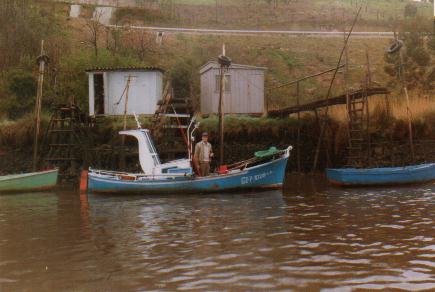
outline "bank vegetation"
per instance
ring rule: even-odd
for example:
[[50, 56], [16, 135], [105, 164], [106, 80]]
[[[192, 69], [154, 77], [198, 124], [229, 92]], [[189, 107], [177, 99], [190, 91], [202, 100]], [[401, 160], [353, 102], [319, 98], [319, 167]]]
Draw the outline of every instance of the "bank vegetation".
[[[50, 59], [45, 78], [43, 104], [45, 126], [48, 122], [51, 108], [57, 104], [75, 101], [85, 112], [87, 108], [87, 77], [84, 71], [91, 67], [159, 66], [166, 70], [165, 78], [172, 81], [176, 96], [192, 96], [197, 107], [199, 103], [199, 67], [208, 61], [215, 59], [221, 50], [222, 43], [226, 44], [228, 54], [235, 63], [263, 66], [268, 67], [265, 87], [268, 109], [296, 105], [295, 86], [281, 86], [289, 81], [332, 68], [336, 63], [343, 41], [339, 38], [270, 36], [266, 37], [244, 36], [188, 35], [178, 34], [164, 35], [162, 42], [157, 42], [154, 34], [138, 30], [108, 28], [91, 18], [93, 6], [84, 6], [87, 17], [71, 20], [68, 16], [68, 5], [49, 1], [17, 0], [5, 0], [0, 5], [0, 145], [1, 149], [29, 148], [32, 140], [32, 113], [36, 88], [36, 60], [41, 39], [45, 40], [46, 52]], [[411, 94], [411, 111], [417, 138], [433, 139], [435, 115], [434, 100], [435, 62], [435, 39], [431, 32], [432, 18], [421, 18], [426, 13], [424, 9], [405, 13], [406, 1], [386, 1], [397, 4], [396, 13], [403, 16], [396, 19], [385, 16], [385, 25], [393, 23], [406, 33], [399, 34], [405, 43], [406, 82]], [[389, 135], [388, 139], [401, 139], [406, 136], [404, 100], [398, 75], [398, 58], [385, 55], [385, 49], [390, 43], [389, 39], [367, 38], [351, 38], [348, 64], [349, 68], [347, 86], [351, 89], [358, 89], [363, 86], [367, 70], [367, 53], [373, 81], [391, 90], [388, 108], [382, 98], [370, 98], [371, 112], [373, 119], [370, 130], [373, 135]], [[264, 137], [261, 143], [281, 145], [292, 143], [297, 129], [301, 129], [308, 148], [318, 135], [318, 121], [313, 113], [304, 113], [299, 123], [295, 116], [280, 120], [266, 118], [228, 117], [227, 138], [235, 143], [240, 137], [240, 142], [258, 147], [258, 137]], [[276, 7], [273, 1], [245, 1], [233, 5], [248, 11], [237, 25], [235, 13], [222, 13], [229, 18], [233, 17], [232, 28], [250, 26], [255, 19], [251, 14], [260, 7], [269, 7], [258, 14], [258, 21], [266, 21], [279, 27], [291, 20], [277, 14], [283, 13], [291, 16], [290, 9], [301, 7], [313, 15], [325, 5], [325, 1], [312, 1], [315, 9], [310, 12], [305, 1], [277, 2]], [[338, 106], [331, 109], [329, 135], [326, 139], [331, 147], [329, 152], [341, 157], [347, 142], [346, 110]], [[331, 75], [324, 76], [301, 83], [301, 102], [308, 102], [325, 97]], [[356, 1], [338, 1], [343, 8], [340, 13], [347, 15], [335, 27], [349, 25]], [[136, 10], [118, 9], [117, 21], [130, 23], [148, 7]], [[370, 1], [361, 23], [373, 18], [373, 10], [386, 11], [389, 6], [382, 7], [377, 1]], [[108, 120], [103, 137], [111, 139], [121, 123], [116, 121]], [[155, 24], [164, 23], [168, 17], [165, 6], [161, 8], [148, 23]], [[343, 93], [344, 85], [343, 71], [340, 72], [333, 88], [333, 95]], [[202, 128], [216, 134], [215, 118], [203, 119]], [[191, 13], [186, 7], [197, 5], [185, 1], [177, 4], [187, 6], [179, 11], [179, 20], [184, 18], [183, 13]], [[202, 24], [201, 13], [194, 13], [198, 16], [192, 25]], [[228, 1], [222, 1], [226, 4], [222, 11], [232, 11]], [[299, 22], [295, 15], [289, 26]], [[206, 0], [202, 5], [211, 5]], [[272, 13], [265, 17], [261, 13]], [[299, 27], [307, 27], [302, 22]], [[259, 23], [257, 27], [266, 27]], [[268, 20], [277, 19], [276, 23]]]

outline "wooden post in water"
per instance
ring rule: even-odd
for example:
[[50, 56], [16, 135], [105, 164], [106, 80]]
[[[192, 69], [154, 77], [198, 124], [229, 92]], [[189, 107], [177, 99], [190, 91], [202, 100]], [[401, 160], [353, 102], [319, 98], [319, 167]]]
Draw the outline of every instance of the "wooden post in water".
[[[297, 170], [300, 174], [301, 171], [300, 158], [300, 135], [301, 131], [300, 120], [300, 111], [298, 111], [297, 116], [298, 121], [297, 134]], [[300, 106], [300, 82], [297, 82], [296, 85], [296, 91], [297, 89], [296, 98], [297, 106]]]
[[366, 64], [367, 74], [365, 82], [365, 94], [364, 98], [365, 98], [366, 113], [367, 141], [367, 154], [368, 152], [367, 162], [370, 167], [371, 163], [371, 151], [372, 153], [371, 147], [370, 126], [370, 113], [369, 100], [367, 95], [367, 91], [371, 86], [372, 79], [371, 74], [370, 66], [369, 53], [367, 48], [366, 50]]
[[[348, 63], [349, 59], [348, 52], [348, 47], [346, 44], [345, 49], [345, 61], [343, 75], [343, 80], [344, 88], [346, 96], [346, 103], [347, 123], [348, 123], [347, 132], [348, 143], [349, 147], [352, 147], [351, 130], [352, 130], [351, 119], [351, 106], [349, 93], [348, 86], [348, 76], [349, 70]], [[346, 43], [346, 27], [344, 26], [343, 32], [345, 33], [343, 35], [344, 39], [344, 43]], [[349, 163], [349, 161], [346, 162]]]
[[40, 130], [40, 120], [41, 108], [42, 98], [43, 86], [44, 76], [45, 64], [48, 60], [48, 57], [44, 53], [44, 40], [41, 40], [41, 51], [40, 55], [37, 59], [39, 66], [38, 85], [37, 90], [37, 94], [35, 104], [35, 129], [34, 138], [33, 161], [33, 171], [37, 171], [38, 165], [38, 141]]
[[[399, 77], [401, 81], [406, 100], [407, 117], [408, 121], [409, 139], [411, 155], [412, 162], [414, 163], [415, 161], [415, 156], [413, 139], [412, 120], [410, 108], [410, 104], [408, 92], [406, 82], [404, 71], [404, 63], [403, 59], [402, 48], [399, 48], [399, 59], [400, 63], [399, 68]], [[397, 43], [399, 41], [395, 32], [395, 39]]]
[[[350, 123], [350, 116], [349, 112], [350, 108], [350, 103], [348, 87], [348, 70], [349, 72], [348, 61], [349, 57], [348, 56], [348, 47], [346, 44], [345, 49], [345, 63], [343, 76], [344, 82], [344, 86], [346, 97], [346, 105], [348, 116], [348, 120]], [[346, 30], [344, 27], [344, 43], [346, 43]]]
[[[362, 7], [361, 5], [357, 12], [355, 18], [351, 27], [344, 42], [344, 45], [342, 49], [333, 75], [331, 79], [327, 94], [325, 99], [328, 101], [331, 93], [334, 80], [340, 67], [342, 58], [348, 43], [350, 37], [353, 31], [355, 25], [359, 17]], [[327, 106], [325, 110], [324, 121], [322, 125], [321, 126], [320, 133], [315, 151], [312, 169], [313, 173], [317, 168], [319, 153], [321, 145], [327, 124], [328, 120], [328, 116], [329, 106]]]
[[[124, 132], [127, 128], [127, 122], [128, 104], [129, 90], [131, 79], [131, 75], [128, 75], [125, 91], [125, 99], [124, 108], [123, 127]], [[120, 169], [124, 169], [126, 165], [125, 156], [125, 135], [121, 135], [121, 142]]]

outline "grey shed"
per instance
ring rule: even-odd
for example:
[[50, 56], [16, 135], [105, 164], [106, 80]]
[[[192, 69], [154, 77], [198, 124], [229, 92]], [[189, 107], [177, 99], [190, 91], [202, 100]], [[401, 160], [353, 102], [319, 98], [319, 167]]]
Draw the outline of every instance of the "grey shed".
[[[224, 112], [232, 114], [263, 114], [265, 111], [264, 78], [264, 74], [267, 68], [254, 66], [236, 64], [232, 64], [228, 71], [225, 74]], [[218, 63], [214, 61], [210, 61], [201, 67], [200, 72], [200, 84], [201, 88], [200, 111], [203, 114], [218, 113], [219, 102], [220, 68]]]
[[138, 114], [153, 115], [158, 107], [157, 103], [162, 98], [163, 84], [163, 70], [155, 67], [129, 67], [125, 68], [93, 68], [86, 71], [88, 75], [89, 83], [89, 114], [93, 116], [96, 115], [123, 115], [125, 107], [127, 82], [130, 78], [128, 95], [127, 114], [131, 115], [134, 113]]

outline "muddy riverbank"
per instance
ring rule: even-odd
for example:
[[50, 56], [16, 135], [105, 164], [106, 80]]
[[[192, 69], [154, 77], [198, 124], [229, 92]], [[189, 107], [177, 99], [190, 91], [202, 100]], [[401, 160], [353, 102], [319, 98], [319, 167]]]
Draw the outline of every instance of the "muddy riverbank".
[[[306, 116], [298, 122], [296, 119], [280, 119], [241, 117], [227, 117], [225, 123], [225, 161], [229, 163], [251, 157], [255, 151], [267, 149], [272, 146], [284, 148], [290, 145], [294, 147], [288, 168], [288, 172], [308, 172], [312, 170], [314, 155], [320, 132], [319, 123], [314, 116]], [[419, 162], [435, 161], [435, 138], [432, 129], [434, 124], [428, 121], [414, 123], [415, 148], [416, 158], [414, 162], [411, 159], [407, 128], [407, 124], [401, 120], [391, 120], [387, 122], [375, 121], [369, 130], [370, 136], [366, 137], [367, 142], [362, 152], [365, 166], [396, 166]], [[116, 120], [107, 119], [91, 129], [89, 137], [82, 137], [81, 147], [76, 149], [80, 160], [76, 167], [84, 167], [91, 166], [109, 169], [118, 169], [121, 152], [121, 140], [117, 132], [122, 129], [122, 123]], [[3, 126], [0, 131], [0, 171], [4, 173], [21, 172], [30, 168], [33, 137], [32, 133], [33, 125], [30, 119]], [[347, 162], [348, 133], [346, 124], [330, 119], [319, 154], [318, 172], [327, 167], [343, 167]], [[201, 124], [198, 133], [205, 131], [210, 132], [210, 139], [218, 156], [218, 143], [217, 120], [215, 116], [200, 120]], [[126, 160], [126, 170], [138, 171], [136, 140], [132, 139], [127, 139]], [[156, 144], [159, 152], [167, 151], [165, 140], [158, 140]], [[42, 142], [43, 147], [41, 151], [41, 163], [47, 153], [47, 143]], [[145, 127], [150, 127], [149, 121], [144, 121]], [[48, 163], [42, 163], [42, 167], [48, 167]], [[134, 121], [128, 125], [134, 128]], [[182, 149], [186, 145], [177, 145]], [[43, 142], [45, 137], [41, 137]]]

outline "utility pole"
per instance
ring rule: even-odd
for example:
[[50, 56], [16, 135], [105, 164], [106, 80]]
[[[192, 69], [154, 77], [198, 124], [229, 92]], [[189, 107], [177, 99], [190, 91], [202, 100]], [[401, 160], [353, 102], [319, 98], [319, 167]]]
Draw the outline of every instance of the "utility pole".
[[43, 85], [44, 77], [45, 65], [48, 61], [48, 56], [45, 55], [44, 48], [44, 40], [41, 40], [41, 52], [39, 57], [38, 55], [37, 61], [39, 64], [39, 70], [38, 81], [37, 94], [35, 104], [35, 129], [34, 138], [33, 161], [33, 171], [36, 171], [38, 167], [38, 141], [40, 130], [40, 119], [42, 99]]
[[220, 65], [220, 80], [219, 103], [219, 135], [220, 143], [219, 141], [220, 147], [220, 166], [222, 166], [224, 162], [224, 103], [225, 81], [225, 73], [231, 65], [231, 59], [226, 56], [225, 48], [225, 44], [223, 44], [222, 54], [218, 58], [218, 62]]
[[[131, 79], [131, 75], [128, 75], [125, 91], [125, 96], [124, 111], [123, 130], [125, 131], [127, 128], [127, 118], [128, 106], [129, 90]], [[125, 168], [126, 164], [125, 161], [125, 135], [122, 135], [121, 140], [121, 149], [120, 162], [120, 166], [122, 169]]]

